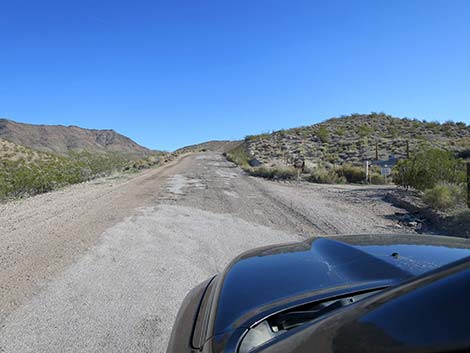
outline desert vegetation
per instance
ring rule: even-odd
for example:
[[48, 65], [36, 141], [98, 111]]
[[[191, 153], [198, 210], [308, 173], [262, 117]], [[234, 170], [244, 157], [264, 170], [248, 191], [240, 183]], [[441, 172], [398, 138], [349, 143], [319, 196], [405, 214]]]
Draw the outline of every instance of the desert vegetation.
[[465, 165], [462, 159], [456, 157], [454, 153], [436, 148], [422, 147], [409, 159], [400, 161], [395, 169], [394, 179], [396, 184], [408, 189], [411, 188], [421, 191], [423, 200], [433, 208], [443, 211], [463, 207], [466, 196], [466, 191], [464, 187], [466, 180]]
[[4, 199], [27, 196], [50, 191], [68, 185], [86, 181], [99, 177], [109, 175], [114, 172], [133, 171], [159, 164], [163, 154], [154, 154], [144, 158], [136, 158], [127, 154], [117, 153], [70, 152], [67, 156], [36, 151], [32, 149], [5, 141], [0, 139], [0, 199]]
[[404, 159], [424, 145], [453, 152], [457, 152], [470, 146], [470, 127], [461, 121], [457, 123], [450, 121], [443, 123], [422, 121], [417, 119], [398, 118], [382, 113], [371, 113], [369, 114], [354, 114], [330, 119], [318, 124], [248, 136], [245, 140], [245, 145], [250, 159], [255, 158], [265, 165], [292, 165], [298, 160], [304, 160], [328, 169], [347, 163], [354, 165], [362, 165], [365, 160], [387, 160], [391, 154], [400, 159]]
[[[355, 114], [330, 119], [320, 124], [247, 136], [244, 143], [228, 153], [227, 158], [240, 166], [251, 175], [277, 180], [288, 179], [304, 180], [309, 182], [334, 184], [349, 183], [361, 183], [384, 184], [393, 182], [404, 188], [417, 190], [425, 202], [431, 207], [440, 211], [453, 210], [463, 207], [466, 194], [464, 186], [465, 178], [464, 166], [462, 156], [470, 157], [470, 127], [462, 122], [447, 121], [443, 123], [405, 118], [397, 118], [381, 113]], [[380, 161], [387, 161], [391, 155], [398, 163], [393, 166], [393, 178], [386, 178], [380, 174]], [[367, 180], [364, 165], [365, 160], [372, 162]]]

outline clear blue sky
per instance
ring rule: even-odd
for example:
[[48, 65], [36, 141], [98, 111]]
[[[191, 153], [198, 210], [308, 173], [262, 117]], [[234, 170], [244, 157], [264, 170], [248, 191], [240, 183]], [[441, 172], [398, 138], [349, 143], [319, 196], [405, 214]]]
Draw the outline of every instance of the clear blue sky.
[[470, 1], [464, 0], [347, 0], [343, 1], [210, 0], [124, 1], [115, 0], [39, 1], [6, 0], [0, 3], [0, 115], [20, 122], [75, 125], [91, 128], [112, 128], [151, 148], [171, 150], [184, 145], [211, 139], [237, 139], [249, 134], [314, 123], [330, 117], [357, 112], [383, 111], [389, 114], [443, 121], [450, 119], [470, 123]]

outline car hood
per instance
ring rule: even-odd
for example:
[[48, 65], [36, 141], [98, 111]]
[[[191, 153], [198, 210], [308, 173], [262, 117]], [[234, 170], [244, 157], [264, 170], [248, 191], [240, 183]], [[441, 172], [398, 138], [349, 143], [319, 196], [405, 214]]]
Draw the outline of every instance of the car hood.
[[365, 289], [385, 287], [399, 283], [405, 280], [470, 255], [470, 245], [468, 240], [450, 237], [379, 235], [365, 235], [361, 236], [346, 236], [327, 238], [312, 238], [303, 242], [262, 248], [245, 253], [232, 262], [221, 278], [213, 334], [217, 335], [251, 324], [247, 319], [270, 307], [275, 307], [280, 303], [292, 301], [306, 296], [329, 295], [336, 290], [348, 290], [348, 288], [361, 288]]

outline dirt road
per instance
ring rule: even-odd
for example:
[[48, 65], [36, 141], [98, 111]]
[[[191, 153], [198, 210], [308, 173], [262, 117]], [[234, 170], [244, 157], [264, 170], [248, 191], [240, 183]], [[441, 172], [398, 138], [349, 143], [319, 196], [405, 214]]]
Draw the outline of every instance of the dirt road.
[[74, 186], [60, 191], [0, 205], [0, 352], [164, 352], [173, 321], [180, 303], [189, 289], [220, 270], [238, 253], [257, 246], [304, 239], [308, 235], [380, 232], [384, 233], [403, 232], [393, 219], [394, 214], [401, 211], [381, 201], [384, 188], [283, 184], [249, 177], [218, 153], [208, 152], [184, 156], [164, 167], [147, 171], [135, 176], [120, 176]]

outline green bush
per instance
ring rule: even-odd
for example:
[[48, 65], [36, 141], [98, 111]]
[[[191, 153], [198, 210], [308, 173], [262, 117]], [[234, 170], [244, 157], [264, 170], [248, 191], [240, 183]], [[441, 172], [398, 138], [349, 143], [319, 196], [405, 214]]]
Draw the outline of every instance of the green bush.
[[386, 179], [380, 174], [376, 173], [372, 173], [370, 176], [370, 183], [373, 184], [378, 185], [382, 185], [386, 184]]
[[360, 127], [359, 125], [358, 132], [359, 136], [363, 138], [370, 136], [370, 135], [373, 131], [374, 130], [370, 127], [366, 125], [361, 125]]
[[81, 173], [81, 169], [82, 165], [76, 161], [70, 160], [63, 157], [58, 157], [42, 160], [38, 160], [33, 163], [26, 163], [20, 160], [1, 160], [0, 167], [2, 171], [0, 178], [0, 197], [4, 198], [9, 196], [18, 197], [16, 196], [32, 195], [50, 191], [58, 187], [83, 181], [85, 180]]
[[398, 163], [395, 169], [394, 180], [396, 184], [406, 187], [412, 187], [421, 190], [431, 189], [440, 182], [445, 182], [459, 184], [463, 182], [465, 177], [464, 170], [464, 165], [461, 160], [455, 158], [451, 152], [435, 148], [425, 147], [421, 147], [415, 155], [410, 160], [403, 160]]
[[249, 167], [249, 163], [250, 157], [246, 149], [246, 148], [245, 144], [241, 144], [238, 146], [226, 153], [226, 158], [231, 162], [232, 162], [245, 169]]
[[307, 181], [315, 183], [324, 184], [342, 184], [346, 182], [346, 179], [343, 177], [338, 175], [334, 170], [330, 169], [320, 168], [318, 168], [312, 172], [306, 179]]
[[454, 184], [444, 183], [438, 183], [437, 185], [430, 189], [425, 190], [423, 197], [423, 201], [424, 201], [433, 208], [440, 210], [446, 210], [454, 208], [458, 206], [462, 202], [464, 195], [463, 188], [459, 186]]
[[253, 141], [270, 138], [271, 137], [271, 133], [267, 132], [256, 135], [248, 135], [245, 137], [245, 141]]
[[297, 169], [290, 167], [283, 167], [279, 166], [275, 167], [268, 167], [263, 166], [255, 168], [249, 168], [249, 174], [253, 176], [262, 177], [268, 179], [284, 180], [293, 179], [297, 177], [298, 173]]
[[322, 143], [325, 143], [329, 142], [329, 133], [328, 129], [324, 126], [320, 126], [316, 133], [317, 137], [319, 138]]
[[130, 157], [117, 154], [94, 154], [87, 152], [80, 153], [72, 153], [67, 157], [51, 155], [43, 155], [41, 159], [34, 159], [28, 158], [16, 160], [6, 158], [0, 159], [0, 199], [11, 197], [19, 197], [47, 192], [64, 186], [89, 180], [101, 176], [109, 175], [113, 172], [125, 170], [127, 167], [137, 170], [157, 164], [161, 160], [153, 155], [144, 159], [137, 159], [129, 160]]
[[344, 165], [339, 169], [338, 170], [338, 174], [339, 176], [343, 176], [349, 183], [361, 183], [365, 182], [366, 176], [364, 168], [359, 167], [350, 165]]
[[338, 127], [336, 130], [336, 134], [341, 137], [344, 136], [344, 135], [346, 131], [347, 130], [343, 127]]

